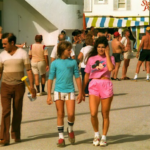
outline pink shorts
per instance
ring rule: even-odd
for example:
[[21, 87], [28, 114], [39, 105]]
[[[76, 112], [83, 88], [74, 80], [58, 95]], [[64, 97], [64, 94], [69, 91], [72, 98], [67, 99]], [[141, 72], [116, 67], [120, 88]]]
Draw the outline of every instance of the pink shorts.
[[92, 79], [89, 84], [89, 88], [88, 86], [89, 91], [89, 95], [94, 95], [100, 97], [102, 99], [109, 98], [107, 97], [112, 97], [113, 95], [113, 85], [111, 81], [106, 79]]

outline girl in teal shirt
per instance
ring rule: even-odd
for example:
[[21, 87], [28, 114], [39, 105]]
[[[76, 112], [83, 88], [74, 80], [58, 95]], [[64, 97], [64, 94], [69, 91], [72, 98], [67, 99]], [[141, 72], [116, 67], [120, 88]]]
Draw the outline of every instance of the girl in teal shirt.
[[75, 78], [79, 91], [79, 93], [77, 97], [77, 103], [80, 103], [82, 100], [82, 86], [78, 68], [76, 60], [70, 58], [71, 50], [72, 46], [70, 42], [64, 41], [60, 43], [59, 43], [57, 51], [58, 57], [58, 59], [57, 59], [51, 63], [49, 74], [48, 85], [48, 90], [47, 104], [49, 104], [49, 105], [53, 103], [51, 95], [52, 84], [55, 77], [56, 77], [55, 87], [54, 92], [54, 101], [56, 105], [57, 111], [57, 125], [59, 134], [58, 147], [64, 147], [65, 145], [64, 134], [63, 136], [64, 128], [64, 103], [66, 103], [68, 118], [68, 127], [67, 129], [69, 141], [73, 144], [75, 143], [75, 136], [73, 131], [73, 127], [75, 118], [75, 90], [73, 82], [73, 76], [74, 74]]

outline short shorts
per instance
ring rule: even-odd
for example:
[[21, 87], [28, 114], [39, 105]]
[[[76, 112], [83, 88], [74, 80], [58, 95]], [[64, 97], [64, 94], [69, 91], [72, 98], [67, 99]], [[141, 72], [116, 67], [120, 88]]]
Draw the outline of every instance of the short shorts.
[[74, 92], [68, 93], [63, 93], [54, 91], [54, 101], [61, 100], [75, 100], [75, 93]]
[[121, 59], [121, 55], [123, 54], [117, 53], [113, 53], [112, 56], [114, 56], [115, 60], [115, 62], [121, 62], [122, 60]]
[[140, 52], [139, 62], [140, 61], [150, 61], [150, 50], [144, 49]]
[[44, 61], [41, 61], [37, 62], [31, 62], [31, 66], [32, 68], [33, 74], [38, 74], [42, 75], [46, 73], [46, 62]]
[[113, 85], [111, 81], [106, 79], [92, 79], [89, 84], [89, 95], [94, 95], [100, 97], [102, 99], [108, 98], [113, 96]]
[[133, 58], [133, 53], [130, 51], [126, 51], [128, 52], [124, 52], [124, 59], [129, 59]]

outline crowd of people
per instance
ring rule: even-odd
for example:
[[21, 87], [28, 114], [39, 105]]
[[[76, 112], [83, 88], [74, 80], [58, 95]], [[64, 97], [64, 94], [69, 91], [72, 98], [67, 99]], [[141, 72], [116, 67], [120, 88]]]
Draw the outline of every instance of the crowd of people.
[[[1, 91], [2, 114], [0, 134], [0, 145], [6, 146], [10, 144], [10, 132], [9, 134], [11, 111], [11, 101], [13, 101], [13, 113], [11, 135], [15, 142], [21, 142], [21, 135], [20, 131], [22, 115], [23, 99], [25, 91], [25, 84], [20, 80], [24, 75], [24, 69], [26, 69], [29, 81], [33, 99], [34, 97], [47, 94], [47, 104], [50, 105], [55, 102], [57, 113], [57, 126], [59, 135], [57, 147], [65, 147], [64, 128], [64, 104], [66, 103], [68, 119], [68, 126], [67, 128], [68, 138], [71, 144], [75, 144], [75, 136], [73, 127], [75, 122], [75, 99], [78, 104], [85, 100], [85, 97], [89, 97], [89, 104], [91, 116], [91, 121], [94, 132], [93, 146], [107, 146], [107, 135], [109, 127], [109, 114], [111, 105], [113, 98], [113, 85], [111, 80], [129, 80], [130, 79], [127, 75], [127, 70], [129, 66], [130, 60], [133, 56], [131, 47], [131, 43], [129, 38], [130, 34], [129, 30], [124, 30], [124, 35], [122, 38], [118, 31], [114, 32], [113, 37], [107, 32], [102, 33], [92, 27], [91, 26], [90, 31], [84, 30], [74, 30], [72, 34], [73, 36], [72, 41], [66, 34], [65, 30], [62, 30], [58, 37], [57, 45], [56, 43], [51, 54], [51, 64], [49, 67], [48, 51], [45, 45], [42, 45], [43, 35], [35, 35], [35, 43], [30, 46], [29, 53], [22, 49], [17, 47], [16, 42], [16, 36], [11, 33], [4, 33], [1, 37], [2, 45], [4, 50], [0, 54], [0, 80], [2, 76]], [[134, 79], [132, 80], [136, 81], [138, 77], [139, 69], [143, 62], [146, 61], [146, 72], [147, 70], [146, 80], [149, 81], [150, 65], [150, 27], [146, 27], [146, 36], [143, 36], [141, 43], [138, 49], [136, 57], [139, 59]], [[75, 58], [75, 53], [71, 46], [74, 44], [84, 44], [77, 58], [81, 63], [81, 67], [82, 81], [80, 77], [79, 66]], [[100, 137], [99, 128], [98, 109], [101, 102], [103, 124], [102, 129], [102, 134]], [[73, 79], [74, 75], [79, 92], [77, 98], [75, 98], [75, 91]], [[123, 61], [122, 74], [121, 79], [117, 77], [121, 61]], [[47, 83], [47, 93], [45, 90], [46, 76], [46, 72], [50, 72]], [[54, 97], [52, 97], [52, 86], [54, 78], [56, 79], [54, 91]], [[110, 54], [109, 42], [110, 40], [113, 53], [111, 57]], [[40, 86], [39, 76], [41, 76], [41, 89]], [[36, 89], [34, 87], [35, 83]]]

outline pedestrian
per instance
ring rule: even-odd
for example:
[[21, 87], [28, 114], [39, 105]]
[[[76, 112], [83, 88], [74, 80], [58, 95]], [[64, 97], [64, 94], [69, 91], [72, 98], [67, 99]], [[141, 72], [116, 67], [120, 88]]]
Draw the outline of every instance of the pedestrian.
[[16, 42], [16, 36], [12, 33], [4, 33], [2, 36], [2, 42], [4, 50], [0, 55], [0, 79], [2, 76], [1, 90], [1, 94], [2, 114], [1, 124], [0, 135], [0, 145], [1, 145], [5, 146], [10, 144], [10, 136], [9, 132], [10, 124], [11, 110], [11, 106], [13, 109], [13, 113], [11, 126], [11, 136], [15, 141], [16, 142], [20, 142], [21, 140], [21, 125], [22, 115], [23, 99], [25, 91], [25, 86], [23, 81], [21, 81], [21, 78], [24, 77], [24, 69], [26, 69], [30, 84], [30, 89], [32, 93], [32, 97], [35, 98], [36, 96], [36, 91], [34, 88], [34, 81], [32, 72], [29, 58], [27, 52], [24, 50], [15, 46]]
[[120, 66], [121, 62], [123, 59], [123, 52], [124, 48], [123, 44], [119, 41], [119, 36], [120, 36], [119, 32], [116, 31], [114, 34], [114, 38], [111, 43], [112, 49], [113, 50], [113, 54], [112, 55], [114, 56], [115, 60], [115, 68], [112, 72], [112, 76], [111, 79], [113, 80], [122, 81], [118, 78], [117, 77]]
[[[71, 41], [70, 37], [66, 35], [66, 31], [64, 29], [63, 31], [62, 29], [61, 34], [64, 34], [65, 37], [65, 41], [67, 41], [71, 43]], [[59, 41], [58, 42], [59, 44]]]
[[[107, 145], [106, 136], [108, 131], [109, 125], [109, 113], [111, 104], [113, 97], [113, 86], [111, 81], [110, 80], [110, 75], [112, 70], [114, 69], [115, 61], [113, 56], [110, 57], [109, 50], [108, 42], [107, 37], [103, 36], [98, 38], [95, 42], [93, 50], [89, 53], [85, 70], [85, 74], [83, 88], [83, 96], [85, 95], [84, 91], [89, 79], [91, 80], [89, 84], [89, 103], [91, 116], [91, 120], [93, 128], [95, 133], [93, 143], [94, 146], [98, 146], [98, 145], [102, 146], [106, 146]], [[98, 111], [99, 105], [101, 102], [103, 123], [102, 136], [100, 140], [98, 116]]]
[[109, 34], [107, 29], [105, 29], [105, 35], [108, 41], [111, 41], [112, 39], [111, 34]]
[[[147, 72], [146, 77], [146, 81], [150, 81], [149, 77], [150, 75], [150, 27], [147, 27], [146, 30], [146, 35], [142, 37], [142, 39], [136, 55], [137, 58], [139, 58], [136, 69], [136, 72], [133, 80], [137, 81], [136, 80], [138, 79], [138, 75], [140, 70], [140, 68], [143, 62], [146, 61], [146, 70]], [[141, 54], [140, 51], [141, 49], [142, 49]], [[139, 54], [139, 52], [140, 53], [140, 57]]]
[[[63, 42], [61, 41], [65, 41], [65, 35], [63, 34], [59, 34], [58, 39], [59, 42], [55, 45], [52, 51], [50, 56], [51, 58], [51, 62], [53, 62], [56, 58], [57, 60], [57, 51], [58, 43]], [[68, 57], [72, 57], [70, 58], [75, 59], [75, 54], [73, 49], [71, 49], [71, 55]]]
[[125, 46], [124, 55], [124, 62], [122, 70], [122, 75], [121, 79], [124, 80], [129, 80], [130, 78], [126, 76], [128, 67], [129, 67], [130, 59], [133, 57], [131, 49], [131, 42], [129, 38], [130, 34], [129, 30], [127, 28], [124, 32], [124, 36], [121, 40], [121, 43]]
[[[87, 36], [85, 40], [86, 46], [82, 48], [78, 56], [78, 58], [81, 62], [81, 68], [82, 80], [82, 84], [84, 82], [84, 78], [85, 72], [84, 72], [86, 65], [86, 59], [88, 54], [93, 48], [93, 41], [92, 37], [89, 36], [88, 38]], [[85, 96], [88, 97], [89, 96], [88, 85], [90, 83], [88, 83], [85, 89]]]
[[81, 31], [77, 29], [72, 32], [73, 40], [72, 44], [82, 44], [81, 35]]
[[[30, 46], [29, 52], [29, 56], [31, 60], [31, 64], [33, 73], [35, 78], [35, 83], [37, 91], [37, 96], [44, 95], [48, 94], [45, 91], [46, 76], [46, 72], [50, 71], [49, 70], [49, 66], [48, 53], [47, 47], [44, 45], [42, 43], [43, 38], [42, 35], [36, 35], [35, 38], [35, 43]], [[41, 76], [41, 82], [42, 92], [40, 92], [39, 75]]]
[[81, 30], [81, 40], [83, 44], [85, 41], [86, 36], [85, 31], [86, 30]]
[[51, 65], [50, 69], [48, 83], [48, 87], [47, 85], [48, 91], [47, 104], [52, 104], [52, 99], [51, 95], [52, 89], [52, 84], [55, 77], [56, 75], [56, 79], [54, 93], [54, 101], [56, 106], [57, 112], [57, 125], [59, 134], [58, 147], [63, 147], [65, 146], [64, 133], [64, 104], [66, 103], [68, 118], [68, 126], [67, 131], [69, 140], [73, 145], [75, 142], [75, 137], [73, 129], [73, 127], [75, 119], [75, 91], [73, 81], [73, 76], [74, 74], [75, 78], [79, 91], [79, 93], [77, 97], [77, 103], [80, 103], [82, 100], [82, 86], [78, 68], [76, 60], [68, 58], [70, 56], [72, 45], [68, 41], [64, 41], [59, 43], [57, 53], [58, 51], [58, 59], [52, 62]]

